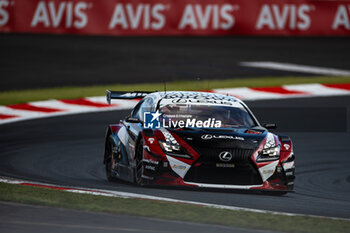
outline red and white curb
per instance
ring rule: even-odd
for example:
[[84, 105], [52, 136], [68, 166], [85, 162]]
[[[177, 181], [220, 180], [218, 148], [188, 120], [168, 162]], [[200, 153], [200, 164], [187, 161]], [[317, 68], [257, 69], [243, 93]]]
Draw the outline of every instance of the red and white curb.
[[5, 106], [0, 106], [0, 125], [13, 122], [33, 119], [42, 118], [52, 117], [65, 115], [78, 114], [92, 112], [97, 112], [117, 110], [130, 109], [134, 107], [139, 100], [114, 100], [112, 105], [108, 105], [106, 101], [106, 97], [102, 96], [100, 97], [90, 97], [72, 100], [51, 100], [31, 102], [22, 104], [18, 104]]
[[272, 211], [241, 207], [222, 205], [207, 203], [191, 201], [182, 200], [148, 195], [117, 191], [110, 190], [96, 189], [85, 188], [79, 187], [65, 186], [61, 186], [57, 185], [38, 182], [27, 181], [23, 180], [5, 177], [0, 177], [0, 183], [16, 184], [17, 185], [44, 188], [82, 194], [87, 194], [99, 196], [140, 199], [167, 202], [172, 203], [176, 203], [187, 204], [205, 207], [209, 207], [219, 209], [223, 209], [237, 211], [245, 211], [257, 213], [267, 213], [277, 215], [290, 216], [294, 216], [311, 217], [350, 221], [350, 219], [343, 218], [329, 217], [315, 215], [311, 215], [291, 213], [284, 212]]
[[[98, 97], [90, 97], [72, 100], [52, 100], [32, 102], [5, 106], [0, 106], [0, 124], [4, 124], [19, 121], [40, 118], [72, 114], [77, 114], [89, 112], [95, 112], [117, 110], [129, 109], [133, 108], [138, 101], [136, 100], [115, 100], [112, 105], [107, 105], [105, 96]], [[209, 91], [217, 93], [233, 95], [242, 100], [257, 100], [278, 99], [287, 98], [310, 97], [335, 96], [342, 95], [350, 95], [350, 84], [301, 84], [299, 85], [289, 85], [274, 87], [268, 87], [250, 88], [246, 87], [238, 88], [234, 88], [214, 89]]]

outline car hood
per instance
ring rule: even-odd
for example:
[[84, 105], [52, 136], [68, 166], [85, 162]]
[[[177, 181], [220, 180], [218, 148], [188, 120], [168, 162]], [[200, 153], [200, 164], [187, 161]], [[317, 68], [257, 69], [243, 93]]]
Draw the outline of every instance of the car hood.
[[266, 136], [268, 132], [266, 129], [259, 127], [253, 128], [245, 128], [231, 129], [213, 128], [207, 129], [205, 128], [201, 129], [197, 128], [185, 129], [171, 129], [170, 131], [178, 135], [192, 147], [195, 148], [228, 148], [251, 149], [255, 149], [259, 146]]

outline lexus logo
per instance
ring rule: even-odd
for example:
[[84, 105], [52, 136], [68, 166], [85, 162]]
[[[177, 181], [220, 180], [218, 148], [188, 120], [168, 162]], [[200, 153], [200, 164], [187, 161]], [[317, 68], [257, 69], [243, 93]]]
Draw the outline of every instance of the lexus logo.
[[245, 139], [242, 137], [230, 135], [215, 135], [205, 134], [200, 137], [204, 140], [217, 139], [221, 139], [225, 140], [223, 139], [239, 140], [243, 141]]
[[233, 156], [230, 152], [224, 151], [219, 154], [219, 159], [222, 161], [227, 162], [232, 160]]
[[213, 138], [213, 136], [208, 134], [204, 134], [206, 135], [202, 135], [201, 138], [204, 140], [208, 140]]

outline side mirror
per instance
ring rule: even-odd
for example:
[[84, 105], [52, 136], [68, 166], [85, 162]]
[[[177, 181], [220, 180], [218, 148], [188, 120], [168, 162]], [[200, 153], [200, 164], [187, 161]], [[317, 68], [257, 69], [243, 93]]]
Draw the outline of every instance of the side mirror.
[[125, 120], [125, 122], [130, 123], [142, 123], [140, 119], [133, 117], [127, 117]]
[[267, 124], [263, 124], [263, 127], [267, 129], [276, 129], [277, 127], [278, 126], [274, 123], [265, 123]]

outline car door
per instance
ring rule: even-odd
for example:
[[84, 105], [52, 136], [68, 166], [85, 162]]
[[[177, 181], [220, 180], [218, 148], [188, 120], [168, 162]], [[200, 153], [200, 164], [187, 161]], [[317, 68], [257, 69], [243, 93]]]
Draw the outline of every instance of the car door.
[[131, 153], [128, 153], [130, 157], [129, 161], [130, 161], [134, 162], [134, 158], [136, 145], [139, 133], [142, 131], [143, 125], [144, 112], [152, 111], [153, 107], [153, 99], [151, 98], [146, 98], [142, 100], [141, 100], [131, 113], [131, 117], [136, 118], [140, 120], [140, 123], [126, 123], [127, 130], [129, 137], [128, 143], [129, 151]]

